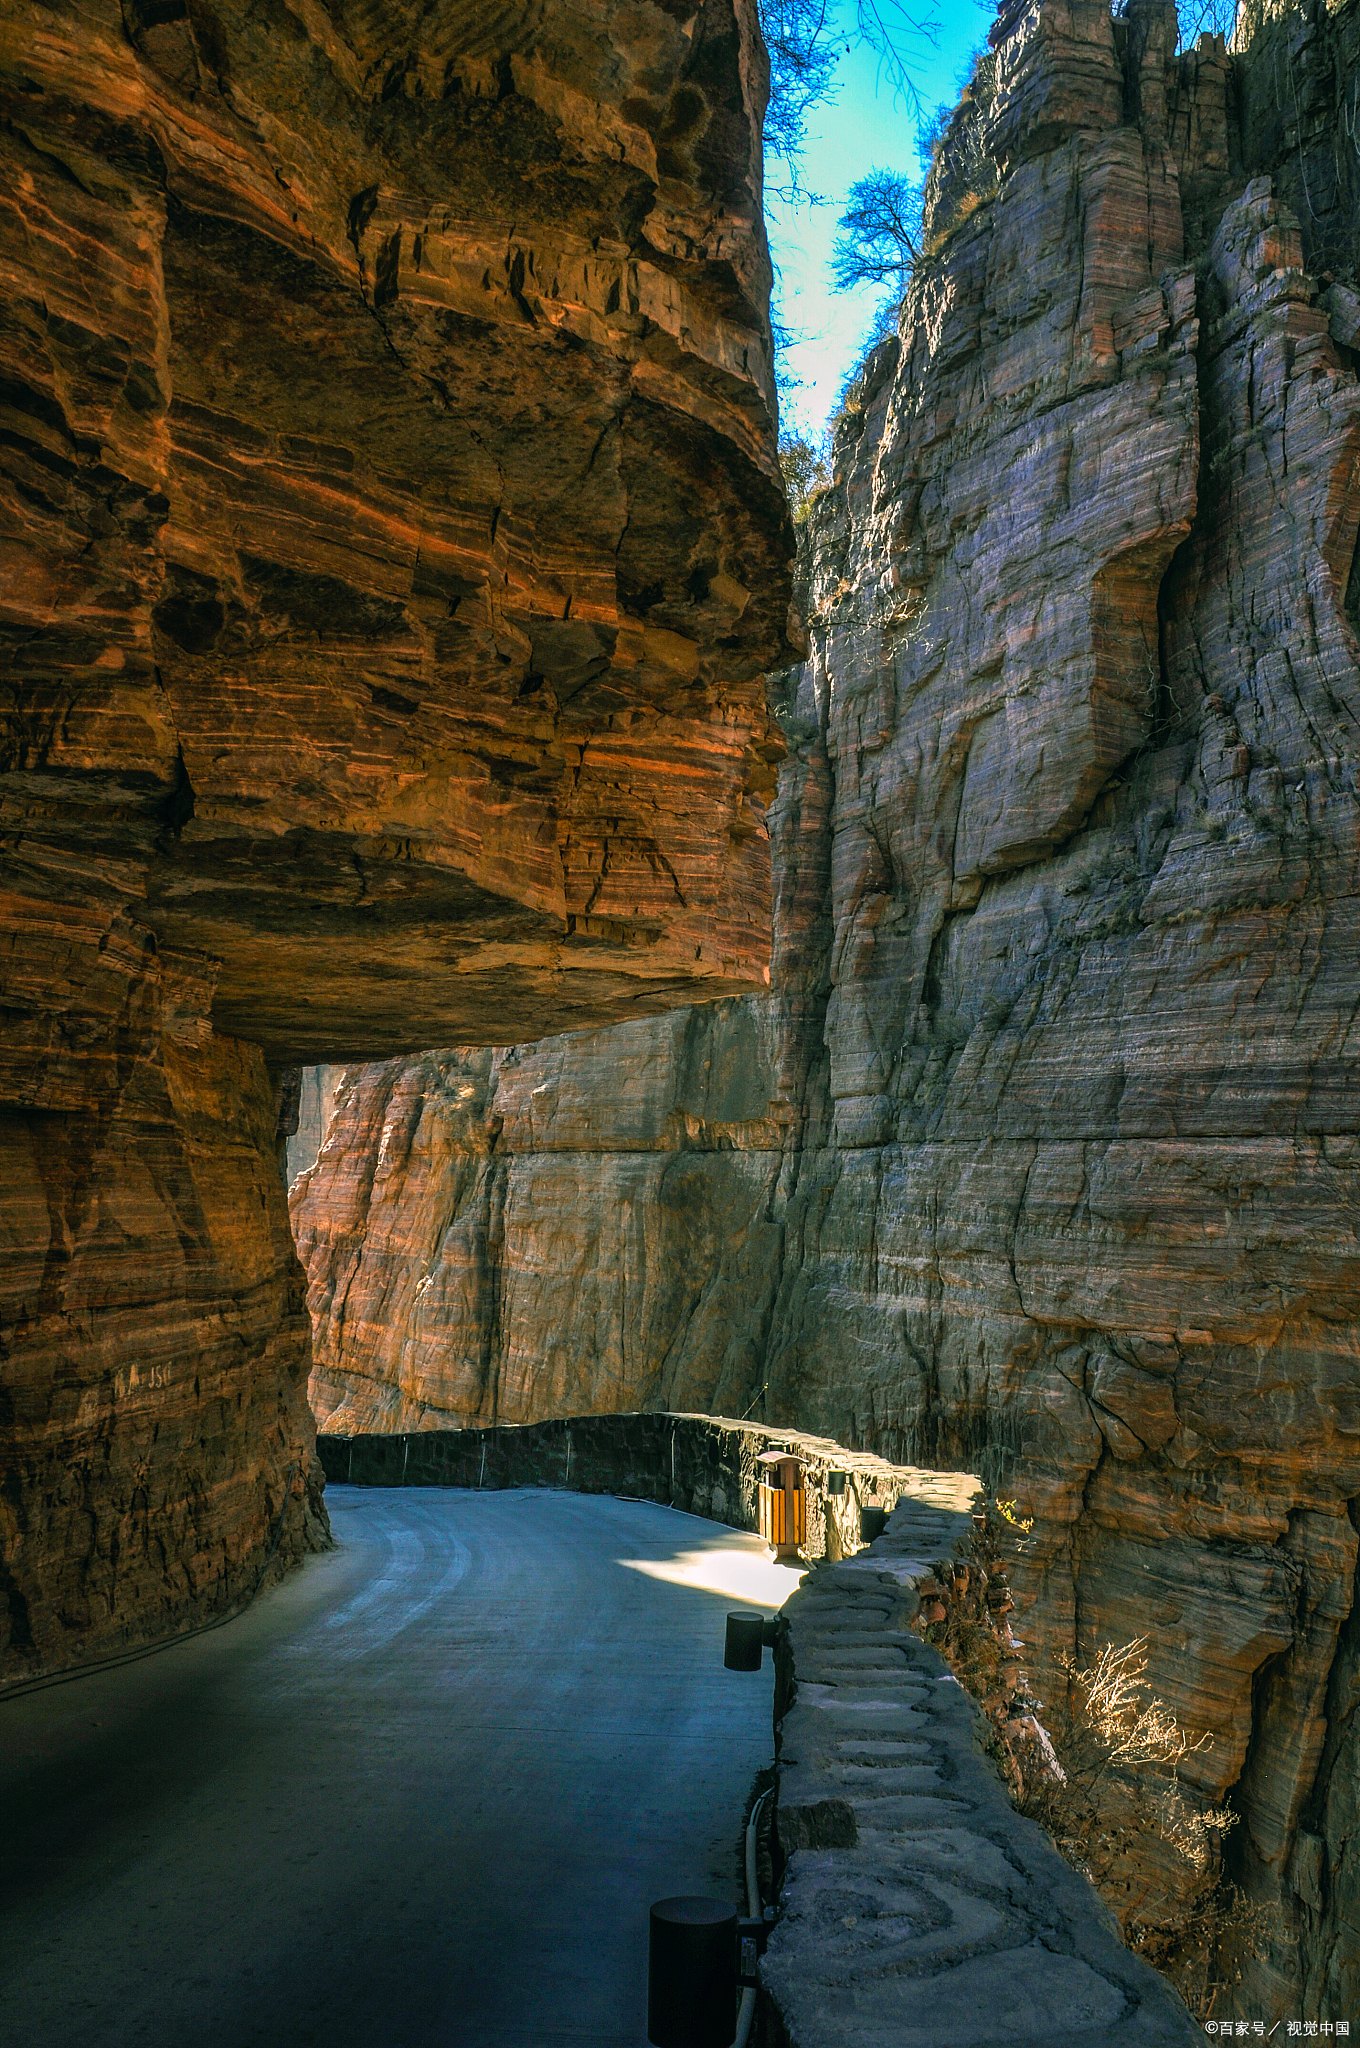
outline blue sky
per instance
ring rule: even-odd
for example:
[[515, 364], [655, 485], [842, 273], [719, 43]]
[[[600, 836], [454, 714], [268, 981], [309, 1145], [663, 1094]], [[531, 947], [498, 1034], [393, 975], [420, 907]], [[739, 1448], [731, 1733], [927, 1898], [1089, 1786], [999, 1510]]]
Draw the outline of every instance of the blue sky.
[[[872, 286], [840, 294], [830, 287], [830, 252], [848, 190], [854, 182], [875, 167], [897, 170], [915, 179], [919, 174], [915, 109], [894, 94], [871, 52], [856, 44], [839, 62], [837, 98], [813, 112], [800, 176], [807, 190], [823, 196], [824, 203], [791, 207], [767, 195], [767, 219], [777, 275], [776, 308], [795, 336], [787, 364], [800, 383], [781, 400], [782, 423], [817, 436], [868, 331], [881, 292]], [[941, 102], [954, 104], [971, 54], [984, 40], [995, 10], [972, 0], [943, 0], [936, 10], [939, 26], [934, 46], [920, 40], [903, 46], [927, 115]], [[783, 168], [777, 161], [769, 166], [769, 184], [782, 182]], [[852, 17], [854, 0], [847, 0], [841, 14]]]

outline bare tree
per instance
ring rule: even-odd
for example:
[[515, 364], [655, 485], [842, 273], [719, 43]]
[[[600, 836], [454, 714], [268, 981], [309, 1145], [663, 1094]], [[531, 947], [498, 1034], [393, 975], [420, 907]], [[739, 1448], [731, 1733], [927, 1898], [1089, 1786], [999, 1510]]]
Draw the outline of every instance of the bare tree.
[[922, 205], [920, 185], [890, 170], [875, 169], [852, 186], [839, 225], [840, 231], [832, 251], [832, 278], [836, 289], [847, 290], [864, 283], [891, 285], [899, 298], [905, 292], [910, 270], [920, 254]]
[[[1230, 46], [1236, 31], [1239, 9], [1238, 0], [1177, 0], [1179, 44], [1182, 49], [1192, 49], [1201, 33], [1208, 32], [1221, 35]], [[1118, 19], [1127, 15], [1127, 0], [1112, 0], [1112, 11]]]
[[798, 431], [783, 429], [779, 438], [779, 459], [795, 525], [802, 524], [808, 516], [813, 500], [830, 482], [831, 474], [825, 437], [816, 442]]
[[897, 99], [904, 101], [918, 120], [923, 116], [924, 108], [911, 69], [908, 55], [913, 45], [935, 44], [938, 36], [938, 22], [934, 17], [913, 14], [902, 0], [856, 0], [855, 30], [861, 42], [873, 52]]
[[1181, 45], [1186, 49], [1192, 48], [1202, 32], [1221, 34], [1230, 44], [1236, 31], [1238, 9], [1237, 0], [1179, 0], [1178, 15]]
[[937, 24], [931, 17], [912, 14], [903, 0], [759, 0], [760, 23], [771, 62], [771, 92], [765, 120], [766, 157], [781, 159], [787, 174], [782, 196], [801, 196], [799, 165], [807, 117], [812, 107], [834, 99], [836, 65], [856, 42], [872, 51], [895, 96], [904, 99], [919, 118], [921, 104], [911, 67], [912, 46], [936, 40]]
[[761, 0], [760, 21], [771, 64], [771, 91], [765, 119], [765, 150], [785, 162], [794, 186], [807, 116], [812, 107], [834, 97], [834, 73], [841, 49], [832, 0]]

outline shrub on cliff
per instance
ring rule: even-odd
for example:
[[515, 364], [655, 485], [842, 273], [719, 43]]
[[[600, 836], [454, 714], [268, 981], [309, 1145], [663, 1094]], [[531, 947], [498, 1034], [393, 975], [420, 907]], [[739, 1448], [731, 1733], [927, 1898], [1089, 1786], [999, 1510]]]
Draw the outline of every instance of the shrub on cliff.
[[1066, 1861], [1085, 1875], [1115, 1913], [1125, 1940], [1173, 1983], [1201, 2023], [1214, 2015], [1234, 1980], [1242, 1953], [1262, 1954], [1267, 1916], [1223, 1877], [1221, 1845], [1236, 1817], [1226, 1808], [1201, 1809], [1185, 1797], [1177, 1771], [1185, 1756], [1209, 1746], [1209, 1737], [1191, 1738], [1147, 1683], [1146, 1636], [1122, 1646], [1108, 1645], [1086, 1669], [1063, 1659], [1064, 1697], [1048, 1708], [1032, 1694], [1020, 1657], [1024, 1647], [1010, 1632], [1006, 1553], [1030, 1532], [1009, 1502], [998, 1502], [976, 1524], [970, 1563], [940, 1563], [920, 1587], [919, 1633], [945, 1656], [964, 1686], [981, 1702], [993, 1729], [992, 1748], [1018, 1810], [1041, 1823]]
[[1066, 1859], [1088, 1876], [1118, 1917], [1126, 1940], [1174, 1983], [1198, 2020], [1210, 2018], [1233, 1979], [1232, 1956], [1244, 1946], [1256, 1953], [1267, 1930], [1260, 1911], [1223, 1878], [1221, 1844], [1237, 1817], [1226, 1808], [1199, 1809], [1183, 1795], [1177, 1773], [1184, 1756], [1209, 1746], [1210, 1737], [1190, 1738], [1146, 1682], [1146, 1636], [1121, 1647], [1107, 1645], [1093, 1666], [1083, 1669], [1064, 1659], [1065, 1695], [1044, 1717], [1063, 1771], [1062, 1782], [1031, 1784], [1021, 1808], [1043, 1824]]
[[786, 430], [780, 433], [779, 457], [794, 522], [799, 526], [806, 520], [816, 497], [832, 481], [824, 442], [814, 442], [802, 434]]

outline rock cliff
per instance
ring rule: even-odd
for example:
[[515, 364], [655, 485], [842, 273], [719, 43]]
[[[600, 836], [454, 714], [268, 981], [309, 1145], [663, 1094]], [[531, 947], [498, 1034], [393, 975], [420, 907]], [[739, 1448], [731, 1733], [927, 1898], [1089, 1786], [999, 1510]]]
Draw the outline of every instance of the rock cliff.
[[1, 1647], [31, 1670], [221, 1607], [251, 1585], [277, 1528], [285, 1559], [325, 1530], [307, 1406], [308, 1327], [278, 1172], [300, 1065], [645, 1016], [685, 997], [767, 985], [770, 883], [764, 809], [783, 744], [766, 711], [761, 671], [789, 658], [791, 533], [775, 456], [760, 147], [767, 68], [750, 0], [696, 0], [693, 7], [564, 0], [533, 8], [264, 0], [20, 0], [0, 36], [0, 359], [4, 681], [0, 697], [0, 1145], [3, 1149]]
[[296, 1128], [286, 1136], [285, 1180], [289, 1186], [304, 1171], [314, 1164], [328, 1129], [343, 1068], [328, 1065], [301, 1069], [297, 1076], [298, 1099]]
[[359, 1430], [655, 1404], [757, 1412], [912, 1461], [992, 1471], [1037, 1519], [1020, 1627], [1048, 1684], [1061, 1657], [1147, 1634], [1155, 1689], [1210, 1746], [1186, 1760], [1187, 1787], [1236, 1808], [1229, 1872], [1269, 1913], [1268, 1954], [1245, 1958], [1235, 2012], [1340, 2015], [1360, 1987], [1360, 1696], [1356, 1596], [1360, 1476], [1357, 848], [1360, 844], [1360, 382], [1360, 163], [1354, 148], [1360, 12], [1325, 5], [1257, 7], [1229, 53], [1211, 36], [1177, 55], [1174, 13], [1158, 1], [1007, 0], [931, 174], [927, 243], [894, 340], [872, 357], [837, 432], [835, 483], [816, 504], [806, 537], [812, 657], [778, 686], [789, 755], [774, 810], [776, 958], [773, 992], [648, 1025], [350, 1071], [319, 1163], [295, 1190], [295, 1221], [312, 1288], [318, 1414]]

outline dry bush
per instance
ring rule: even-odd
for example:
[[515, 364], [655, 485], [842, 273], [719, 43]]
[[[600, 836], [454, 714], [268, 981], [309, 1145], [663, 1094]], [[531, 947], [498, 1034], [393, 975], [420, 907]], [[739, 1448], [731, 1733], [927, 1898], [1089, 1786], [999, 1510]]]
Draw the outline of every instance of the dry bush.
[[1191, 1739], [1147, 1683], [1146, 1636], [1123, 1646], [1107, 1645], [1093, 1666], [1083, 1669], [1065, 1661], [1066, 1696], [1046, 1718], [1063, 1774], [1062, 1782], [1034, 1783], [1021, 1807], [1044, 1825], [1067, 1860], [1086, 1874], [1118, 1917], [1125, 1940], [1173, 1982], [1198, 2020], [1210, 2018], [1229, 1985], [1229, 1954], [1262, 1953], [1270, 1917], [1222, 1876], [1222, 1842], [1237, 1817], [1225, 1807], [1202, 1809], [1186, 1800], [1177, 1772], [1185, 1756], [1211, 1746], [1207, 1734]]
[[940, 1651], [964, 1686], [980, 1701], [992, 1726], [991, 1748], [1018, 1810], [1041, 1823], [1066, 1861], [1086, 1876], [1117, 1916], [1125, 1941], [1172, 1981], [1200, 2023], [1213, 2016], [1235, 1973], [1231, 1959], [1263, 1954], [1271, 1917], [1223, 1879], [1221, 1842], [1236, 1818], [1227, 1808], [1201, 1809], [1184, 1797], [1177, 1775], [1182, 1759], [1211, 1745], [1208, 1735], [1191, 1738], [1147, 1683], [1147, 1638], [1105, 1649], [1087, 1669], [1064, 1661], [1064, 1697], [1048, 1709], [1033, 1694], [1022, 1662], [1023, 1648], [1010, 1629], [1006, 1560], [1033, 1526], [1017, 1517], [1014, 1502], [996, 1502], [986, 1515], [976, 1516], [969, 1563], [939, 1562], [920, 1590], [919, 1633]]

